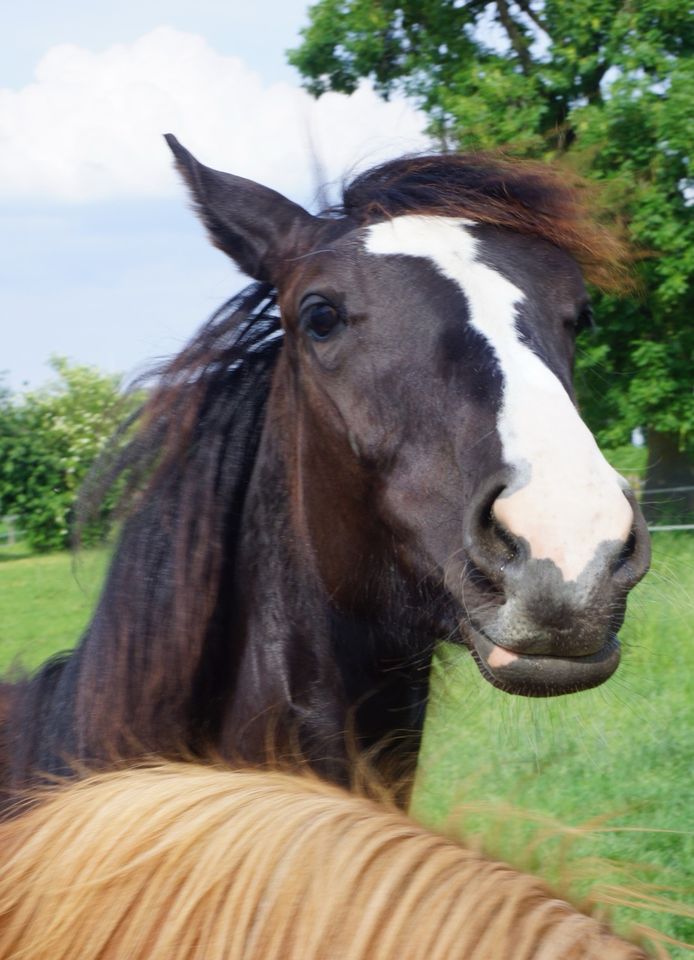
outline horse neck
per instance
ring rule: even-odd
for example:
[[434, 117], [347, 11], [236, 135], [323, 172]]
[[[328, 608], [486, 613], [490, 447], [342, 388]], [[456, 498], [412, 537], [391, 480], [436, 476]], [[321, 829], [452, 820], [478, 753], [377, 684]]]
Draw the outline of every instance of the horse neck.
[[332, 656], [330, 611], [310, 556], [292, 521], [290, 484], [285, 443], [277, 440], [281, 430], [265, 429], [246, 499], [234, 567], [229, 634], [234, 638], [229, 647], [227, 668], [232, 681], [222, 726], [220, 745], [224, 757], [256, 763], [290, 751], [311, 759], [314, 745], [340, 733], [344, 709], [340, 678]]
[[332, 553], [351, 561], [356, 547], [335, 517], [317, 516], [315, 498], [310, 496], [311, 482], [322, 469], [314, 446], [302, 444], [301, 432], [307, 428], [302, 416], [271, 415], [261, 445], [245, 508], [234, 579], [234, 687], [223, 724], [222, 751], [225, 756], [253, 761], [266, 758], [268, 753], [300, 754], [331, 779], [345, 781], [350, 757], [358, 750], [381, 744], [384, 758], [392, 752], [385, 741], [395, 733], [411, 754], [418, 748], [427, 689], [430, 654], [399, 665], [390, 650], [392, 639], [385, 627], [387, 620], [382, 607], [341, 613], [334, 603], [334, 584], [326, 589], [325, 572], [314, 538], [316, 529], [333, 538]]
[[[355, 747], [371, 746], [398, 727], [416, 730], [421, 727], [428, 663], [426, 655], [418, 658], [414, 675], [389, 654], [389, 645], [401, 626], [382, 606], [346, 614], [330, 600], [310, 529], [319, 527], [335, 541], [335, 556], [342, 552], [348, 531], [327, 517], [306, 514], [315, 496], [297, 502], [296, 417], [280, 416], [270, 403], [247, 487], [231, 500], [196, 575], [197, 592], [186, 588], [191, 543], [209, 547], [207, 531], [195, 529], [182, 539], [178, 534], [180, 492], [151, 498], [126, 523], [95, 617], [75, 653], [50, 663], [11, 697], [7, 730], [12, 781], [20, 783], [34, 772], [67, 773], [70, 760], [111, 764], [111, 759], [151, 753], [172, 757], [214, 751], [231, 760], [264, 761], [278, 751], [302, 754], [331, 779], [347, 780], [348, 757]], [[314, 480], [315, 451], [305, 450], [304, 472]], [[194, 494], [194, 468], [184, 491], [187, 503]]]

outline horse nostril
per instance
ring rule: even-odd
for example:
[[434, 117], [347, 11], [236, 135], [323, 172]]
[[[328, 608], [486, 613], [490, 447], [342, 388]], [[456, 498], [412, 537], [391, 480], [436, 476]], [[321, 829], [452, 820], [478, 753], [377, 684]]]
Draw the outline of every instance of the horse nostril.
[[634, 522], [629, 535], [614, 562], [611, 571], [614, 579], [630, 589], [644, 576], [650, 566], [650, 539], [646, 524], [639, 508], [635, 506], [634, 515]]
[[632, 491], [628, 489], [624, 494], [632, 510], [632, 522], [629, 534], [614, 560], [610, 569], [611, 574], [615, 581], [628, 589], [632, 588], [646, 573], [650, 565], [650, 537], [645, 519]]
[[503, 469], [486, 480], [475, 493], [469, 503], [464, 524], [464, 541], [469, 560], [494, 585], [495, 590], [505, 594], [507, 589], [510, 567], [517, 568], [521, 566], [526, 552], [523, 541], [516, 537], [499, 516], [497, 509], [512, 478], [508, 469]]
[[516, 561], [522, 553], [522, 546], [518, 539], [505, 527], [496, 514], [495, 507], [507, 486], [497, 478], [486, 490], [480, 492], [470, 512], [470, 523], [468, 530], [471, 535], [469, 543], [470, 556], [477, 567], [491, 582], [500, 586], [505, 577], [505, 568]]
[[612, 572], [615, 573], [635, 555], [637, 539], [635, 529], [633, 527], [628, 538], [621, 550], [614, 563]]
[[494, 509], [494, 504], [503, 491], [504, 487], [496, 485], [479, 507], [479, 517], [478, 522], [481, 531], [489, 532], [496, 526], [498, 522], [495, 516]]
[[504, 550], [506, 555], [505, 562], [510, 562], [518, 558], [521, 552], [521, 547], [520, 543], [516, 537], [494, 518], [492, 526], [492, 532]]

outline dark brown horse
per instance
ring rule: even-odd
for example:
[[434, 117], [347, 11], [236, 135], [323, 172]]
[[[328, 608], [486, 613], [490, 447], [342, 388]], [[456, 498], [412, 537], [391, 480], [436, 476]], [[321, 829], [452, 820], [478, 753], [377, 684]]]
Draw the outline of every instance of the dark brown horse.
[[627, 593], [648, 568], [647, 533], [631, 492], [603, 458], [575, 409], [571, 382], [575, 332], [591, 320], [579, 262], [592, 280], [606, 280], [615, 247], [583, 212], [573, 193], [545, 168], [456, 155], [413, 157], [387, 163], [356, 178], [345, 190], [342, 205], [317, 217], [264, 186], [206, 168], [171, 137], [167, 138], [212, 240], [257, 282], [218, 313], [187, 348], [166, 367], [142, 413], [138, 433], [107, 474], [137, 488], [96, 614], [76, 651], [49, 662], [33, 679], [3, 689], [5, 782], [21, 784], [37, 771], [60, 772], [74, 759], [95, 764], [148, 751], [167, 756], [216, 752], [231, 760], [261, 761], [269, 749], [297, 749], [328, 777], [345, 778], [345, 729], [359, 748], [401, 735], [414, 755], [421, 730], [431, 654], [442, 637], [468, 646], [484, 678], [509, 693], [546, 697], [598, 685], [616, 670]]

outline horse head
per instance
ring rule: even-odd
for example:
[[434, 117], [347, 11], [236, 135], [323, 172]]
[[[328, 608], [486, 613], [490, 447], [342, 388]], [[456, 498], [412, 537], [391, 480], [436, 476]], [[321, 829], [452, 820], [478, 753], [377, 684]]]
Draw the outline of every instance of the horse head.
[[627, 594], [648, 570], [648, 537], [642, 514], [628, 485], [605, 460], [577, 410], [572, 380], [576, 333], [591, 320], [589, 299], [577, 260], [590, 242], [571, 218], [569, 193], [548, 175], [463, 157], [424, 157], [394, 161], [354, 181], [340, 210], [316, 217], [267, 187], [204, 167], [172, 137], [167, 138], [211, 238], [245, 273], [276, 288], [284, 335], [264, 427], [278, 433], [286, 471], [292, 530], [305, 567], [311, 569], [336, 615], [358, 622], [407, 623], [406, 637], [447, 638], [469, 646], [485, 679], [509, 692], [543, 697], [596, 686], [612, 675], [621, 657], [617, 635], [624, 617]]

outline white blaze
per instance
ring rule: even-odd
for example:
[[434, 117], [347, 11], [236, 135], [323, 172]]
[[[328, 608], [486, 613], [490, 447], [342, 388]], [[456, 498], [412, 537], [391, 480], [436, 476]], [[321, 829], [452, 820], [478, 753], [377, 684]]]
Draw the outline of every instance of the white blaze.
[[517, 307], [524, 299], [523, 292], [498, 272], [476, 259], [478, 242], [468, 227], [473, 222], [457, 218], [406, 215], [368, 227], [365, 248], [371, 254], [426, 257], [444, 276], [458, 284], [467, 299], [470, 325], [485, 337], [496, 355], [503, 377], [503, 392], [497, 424], [505, 463], [514, 468], [514, 480], [492, 508], [499, 522], [508, 530], [527, 541], [533, 558], [553, 560], [566, 581], [577, 579], [603, 541], [627, 541], [634, 515], [622, 489], [625, 483], [604, 458], [558, 378], [520, 338], [515, 324]]

